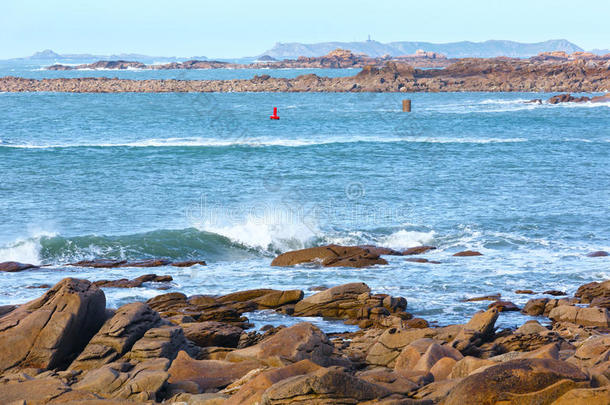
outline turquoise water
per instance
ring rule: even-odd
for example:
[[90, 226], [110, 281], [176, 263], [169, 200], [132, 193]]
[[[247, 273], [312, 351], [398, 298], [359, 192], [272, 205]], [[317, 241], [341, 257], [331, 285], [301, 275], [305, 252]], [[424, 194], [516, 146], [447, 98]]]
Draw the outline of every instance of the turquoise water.
[[[410, 312], [441, 324], [463, 321], [486, 302], [462, 303], [463, 298], [497, 292], [522, 306], [531, 296], [514, 295], [515, 289], [560, 289], [572, 294], [578, 285], [610, 276], [610, 260], [585, 256], [589, 251], [610, 250], [610, 108], [609, 104], [535, 105], [522, 103], [533, 98], [547, 99], [552, 94], [516, 93], [402, 94], [0, 94], [0, 259], [51, 265], [44, 269], [12, 274], [0, 274], [0, 304], [24, 302], [39, 295], [41, 290], [22, 288], [71, 276], [98, 279], [133, 277], [146, 273], [171, 274], [175, 279], [172, 290], [193, 294], [219, 294], [246, 288], [270, 287], [286, 289], [364, 281], [376, 291], [407, 297]], [[330, 242], [348, 244], [370, 243], [399, 249], [429, 243], [439, 248], [423, 256], [443, 264], [407, 263], [403, 257], [387, 257], [391, 265], [366, 269], [273, 268], [268, 265], [278, 252]], [[62, 267], [65, 262], [96, 257], [139, 259], [149, 257], [207, 260], [208, 267], [98, 270]], [[111, 306], [160, 294], [152, 284], [140, 289], [106, 289]], [[482, 257], [456, 258], [451, 255], [466, 248], [483, 252]], [[524, 320], [519, 314], [502, 314], [500, 324], [507, 326]], [[413, 99], [413, 113], [400, 113], [401, 98]], [[278, 107], [281, 121], [268, 120], [274, 106]], [[279, 321], [264, 313], [255, 321]]]

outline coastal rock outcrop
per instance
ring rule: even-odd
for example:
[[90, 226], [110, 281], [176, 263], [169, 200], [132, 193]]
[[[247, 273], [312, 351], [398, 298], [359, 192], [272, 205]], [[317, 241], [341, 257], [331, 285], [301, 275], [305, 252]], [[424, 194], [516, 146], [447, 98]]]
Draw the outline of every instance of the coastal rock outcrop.
[[133, 279], [103, 280], [95, 281], [93, 284], [99, 287], [114, 288], [134, 288], [142, 286], [146, 282], [166, 283], [171, 281], [174, 279], [172, 277], [167, 275], [161, 276], [154, 274], [146, 274]]
[[117, 310], [112, 318], [108, 319], [70, 366], [70, 370], [88, 370], [97, 368], [117, 360], [131, 349], [137, 340], [142, 338], [148, 330], [161, 324], [161, 319], [158, 313], [152, 310], [147, 304], [138, 302], [124, 305]]
[[4, 353], [0, 357], [0, 372], [11, 369], [28, 367], [44, 369], [63, 368], [67, 367], [81, 350], [86, 346], [90, 338], [100, 329], [106, 318], [105, 297], [102, 291], [88, 281], [70, 278], [66, 278], [49, 290], [42, 296], [19, 307], [0, 318], [0, 345]]
[[273, 260], [271, 266], [293, 266], [298, 264], [311, 263], [319, 264], [325, 267], [366, 267], [374, 265], [384, 265], [389, 263], [384, 259], [380, 258], [378, 254], [373, 253], [369, 249], [356, 246], [349, 247], [336, 245], [329, 245], [327, 246], [317, 247], [287, 252], [280, 255]]

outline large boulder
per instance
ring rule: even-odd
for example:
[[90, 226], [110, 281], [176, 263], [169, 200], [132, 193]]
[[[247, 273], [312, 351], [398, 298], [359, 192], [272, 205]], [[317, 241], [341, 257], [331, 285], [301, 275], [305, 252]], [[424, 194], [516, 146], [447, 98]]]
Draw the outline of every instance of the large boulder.
[[437, 336], [437, 331], [431, 328], [415, 329], [402, 329], [390, 328], [385, 331], [370, 348], [366, 356], [366, 361], [368, 364], [393, 368], [396, 364], [397, 358], [402, 352], [404, 348], [419, 339], [426, 338], [431, 338]]
[[379, 264], [384, 265], [389, 264], [386, 260], [381, 258], [376, 254], [368, 249], [356, 246], [349, 246], [329, 245], [327, 246], [317, 247], [287, 252], [280, 255], [273, 260], [271, 266], [291, 266], [306, 263], [318, 263], [325, 267], [366, 267]]
[[257, 344], [246, 348], [233, 351], [227, 354], [226, 360], [231, 361], [257, 360], [273, 367], [279, 367], [307, 359], [322, 366], [339, 365], [349, 365], [349, 361], [334, 354], [334, 348], [326, 335], [311, 323], [303, 322], [288, 328], [284, 328], [277, 333]]
[[566, 362], [548, 359], [519, 359], [501, 363], [469, 376], [464, 379], [452, 389], [445, 400], [443, 405], [459, 405], [467, 403], [474, 403], [482, 405], [494, 404], [507, 394], [524, 394], [541, 390], [561, 380], [567, 379], [577, 382], [583, 382], [587, 380], [587, 376], [578, 368]]
[[390, 395], [391, 391], [379, 385], [362, 380], [340, 371], [332, 369], [321, 369], [312, 373], [283, 380], [273, 385], [264, 392], [261, 403], [265, 405], [304, 404], [355, 404], [370, 400], [383, 398]]
[[582, 308], [574, 306], [562, 305], [564, 306], [559, 306], [550, 311], [549, 318], [557, 322], [567, 322], [577, 324], [577, 325], [588, 326], [610, 327], [610, 312], [605, 308], [594, 307], [590, 308]]
[[68, 278], [61, 281], [39, 298], [17, 308], [0, 319], [0, 343], [3, 353], [0, 357], [0, 372], [10, 369], [28, 367], [45, 369], [64, 368], [68, 366], [86, 345], [92, 336], [100, 329], [106, 318], [105, 297], [103, 292], [88, 281]]
[[23, 381], [13, 381], [6, 383], [0, 383], [0, 403], [5, 404], [23, 404], [27, 399], [27, 404], [45, 404], [55, 398], [59, 397], [63, 394], [70, 391], [70, 387], [57, 378], [49, 377], [38, 379], [31, 379]]
[[593, 388], [583, 388], [571, 390], [564, 394], [551, 404], [554, 405], [577, 405], [610, 404], [610, 386], [603, 386], [605, 387]]
[[71, 365], [69, 369], [80, 370], [90, 370], [115, 361], [129, 351], [138, 340], [150, 329], [157, 326], [161, 323], [161, 319], [158, 313], [154, 311], [145, 303], [138, 302], [125, 305], [119, 308], [116, 312], [113, 317], [106, 321], [100, 330], [91, 340], [83, 351]]

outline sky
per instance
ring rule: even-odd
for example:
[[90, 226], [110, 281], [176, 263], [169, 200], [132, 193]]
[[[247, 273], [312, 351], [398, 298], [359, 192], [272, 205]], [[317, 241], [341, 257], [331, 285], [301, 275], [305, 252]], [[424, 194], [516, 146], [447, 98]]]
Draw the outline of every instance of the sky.
[[2, 0], [0, 12], [0, 59], [27, 56], [44, 49], [51, 49], [59, 53], [83, 53], [102, 54], [139, 53], [154, 56], [200, 56], [227, 58], [260, 55], [278, 42], [362, 41], [370, 37], [381, 42], [404, 41], [451, 42], [464, 40], [477, 41], [503, 39], [524, 42], [538, 42], [550, 39], [566, 39], [588, 50], [595, 48], [610, 49], [610, 0], [487, 0], [483, 1], [369, 0], [292, 0], [275, 1], [227, 0], [173, 0], [169, 1], [141, 0]]

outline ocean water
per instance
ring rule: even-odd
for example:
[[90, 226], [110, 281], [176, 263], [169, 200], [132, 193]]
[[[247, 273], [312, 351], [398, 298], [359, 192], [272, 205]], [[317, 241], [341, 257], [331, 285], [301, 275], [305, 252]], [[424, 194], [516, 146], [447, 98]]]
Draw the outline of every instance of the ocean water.
[[[169, 274], [175, 278], [170, 290], [161, 291], [152, 283], [136, 289], [105, 289], [110, 307], [172, 291], [190, 294], [220, 294], [251, 288], [305, 289], [361, 281], [376, 291], [408, 298], [408, 311], [442, 325], [464, 321], [489, 302], [463, 303], [464, 298], [495, 293], [522, 306], [531, 296], [514, 294], [514, 289], [563, 290], [571, 295], [580, 284], [610, 277], [609, 258], [586, 258], [589, 251], [610, 250], [610, 104], [532, 105], [523, 101], [552, 95], [529, 93], [379, 94], [4, 94], [0, 97], [0, 259], [49, 265], [43, 269], [0, 275], [0, 304], [21, 303], [39, 296], [43, 290], [29, 287], [54, 283], [67, 276], [97, 279], [133, 278], [146, 273]], [[387, 257], [391, 265], [362, 269], [269, 266], [274, 256], [283, 251], [328, 243], [371, 244], [401, 249], [422, 244], [436, 245], [438, 249], [421, 256], [442, 264], [410, 263], [403, 257]], [[67, 262], [98, 257], [134, 259], [164, 257], [177, 260], [204, 259], [209, 265], [184, 269], [165, 267], [150, 269], [84, 269], [63, 266]], [[296, 321], [269, 312], [250, 315], [257, 325]], [[503, 313], [499, 325], [516, 326], [526, 318], [517, 313]], [[460, 258], [451, 255], [463, 249], [479, 250], [484, 256]], [[344, 324], [315, 320], [327, 330], [345, 330]], [[401, 113], [401, 98], [413, 100], [413, 113]], [[279, 108], [280, 121], [268, 120], [274, 106]]]

